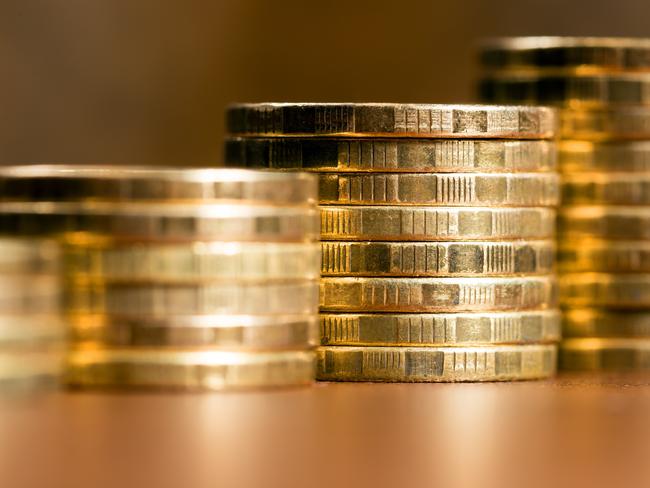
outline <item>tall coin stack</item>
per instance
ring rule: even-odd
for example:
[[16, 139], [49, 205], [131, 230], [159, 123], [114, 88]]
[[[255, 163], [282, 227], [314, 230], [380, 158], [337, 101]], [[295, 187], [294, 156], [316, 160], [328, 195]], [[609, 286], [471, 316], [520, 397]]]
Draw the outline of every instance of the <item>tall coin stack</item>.
[[526, 107], [380, 104], [243, 104], [230, 107], [226, 120], [231, 135], [226, 146], [227, 165], [317, 172], [319, 176], [322, 252], [320, 299], [321, 346], [318, 351], [317, 379], [342, 381], [481, 381], [543, 378], [554, 374], [560, 323], [555, 301], [554, 258], [554, 222], [558, 191], [554, 137], [555, 121], [552, 109]]
[[488, 71], [481, 85], [481, 95], [485, 101], [504, 103], [544, 103], [561, 107], [560, 169], [563, 174], [563, 205], [559, 219], [560, 241], [561, 301], [564, 307], [564, 334], [567, 339], [562, 345], [561, 364], [566, 369], [590, 370], [613, 369], [650, 369], [650, 39], [598, 38], [533, 38], [502, 39], [485, 43], [482, 52], [482, 65]]
[[298, 385], [313, 382], [317, 321], [319, 262], [317, 196], [316, 180], [311, 175], [229, 170], [154, 169], [121, 167], [32, 166], [4, 169], [4, 201], [0, 207], [0, 227], [4, 232], [32, 236], [53, 236], [62, 244], [65, 316], [73, 338], [64, 373], [67, 385], [86, 387], [152, 387], [202, 389]]

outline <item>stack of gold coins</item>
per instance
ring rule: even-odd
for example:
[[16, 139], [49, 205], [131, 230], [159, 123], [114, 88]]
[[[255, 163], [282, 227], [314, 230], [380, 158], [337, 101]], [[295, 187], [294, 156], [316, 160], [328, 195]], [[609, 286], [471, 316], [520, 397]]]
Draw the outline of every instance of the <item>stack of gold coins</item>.
[[562, 345], [561, 364], [566, 369], [589, 370], [614, 369], [650, 369], [650, 223], [650, 39], [598, 38], [533, 38], [505, 39], [487, 42], [482, 51], [482, 65], [488, 71], [480, 86], [483, 100], [494, 102], [530, 103], [548, 103], [561, 107], [560, 168], [563, 180], [563, 206], [560, 213], [560, 241], [561, 301], [564, 307], [564, 334], [567, 339]]
[[314, 346], [317, 341], [319, 257], [316, 178], [308, 174], [225, 170], [159, 169], [114, 167], [32, 166], [9, 168], [1, 172], [3, 201], [0, 207], [0, 230], [25, 236], [51, 236], [61, 243], [65, 319], [72, 336], [64, 374], [66, 384], [84, 387], [154, 387], [200, 389], [301, 385], [314, 381]]
[[247, 104], [231, 106], [226, 117], [231, 135], [226, 144], [226, 163], [235, 166], [314, 171], [319, 174], [322, 252], [320, 300], [321, 347], [318, 352], [317, 379], [351, 381], [483, 381], [543, 378], [554, 374], [560, 323], [555, 301], [554, 260], [554, 220], [559, 188], [555, 172], [554, 111], [545, 108], [488, 106], [375, 104]]

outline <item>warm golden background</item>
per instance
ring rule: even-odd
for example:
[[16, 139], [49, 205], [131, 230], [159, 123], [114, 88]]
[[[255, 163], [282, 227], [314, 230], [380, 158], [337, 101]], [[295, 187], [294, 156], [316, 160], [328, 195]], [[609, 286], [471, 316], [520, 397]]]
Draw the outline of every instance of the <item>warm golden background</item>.
[[0, 58], [4, 65], [0, 77], [0, 153], [3, 163], [58, 162], [220, 164], [224, 106], [233, 101], [377, 101], [432, 102], [471, 101], [475, 74], [474, 44], [484, 36], [549, 34], [650, 36], [650, 4], [643, 0], [550, 0], [540, 1], [510, 0], [433, 1], [419, 0], [380, 1], [165, 0], [5, 0], [0, 2]]

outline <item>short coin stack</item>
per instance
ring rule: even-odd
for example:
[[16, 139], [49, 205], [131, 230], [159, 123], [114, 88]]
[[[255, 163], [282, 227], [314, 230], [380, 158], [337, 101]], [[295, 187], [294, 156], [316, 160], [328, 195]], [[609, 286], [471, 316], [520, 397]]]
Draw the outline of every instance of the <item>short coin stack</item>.
[[554, 257], [554, 219], [559, 187], [555, 172], [554, 113], [551, 109], [523, 107], [379, 104], [243, 104], [230, 107], [226, 119], [231, 136], [226, 143], [226, 163], [233, 166], [274, 168], [278, 170], [306, 170], [319, 173], [322, 252], [320, 304], [321, 346], [318, 352], [317, 378], [323, 380], [350, 381], [479, 381], [543, 378], [554, 374], [560, 324], [555, 302]]
[[0, 208], [0, 229], [20, 235], [52, 236], [62, 243], [65, 313], [73, 338], [64, 373], [68, 385], [86, 387], [154, 387], [192, 389], [212, 389], [309, 384], [313, 379], [317, 322], [319, 262], [317, 196], [316, 180], [311, 175], [229, 170], [155, 169], [119, 167], [32, 166], [3, 169], [3, 202]]
[[547, 103], [561, 107], [560, 169], [563, 174], [563, 206], [560, 213], [560, 241], [561, 301], [565, 307], [564, 334], [567, 339], [562, 345], [561, 364], [563, 368], [585, 370], [618, 369], [650, 369], [650, 39], [598, 38], [533, 38], [504, 39], [486, 43], [482, 53], [482, 66], [489, 71], [482, 83], [483, 99], [490, 102]]

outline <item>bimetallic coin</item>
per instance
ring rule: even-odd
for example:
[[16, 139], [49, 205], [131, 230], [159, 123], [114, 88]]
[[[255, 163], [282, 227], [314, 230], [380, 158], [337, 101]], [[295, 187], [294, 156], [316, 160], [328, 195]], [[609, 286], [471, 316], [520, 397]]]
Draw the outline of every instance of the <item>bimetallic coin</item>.
[[650, 40], [637, 38], [595, 37], [539, 37], [532, 36], [489, 39], [480, 45], [480, 62], [483, 68], [501, 70], [527, 70], [544, 71], [561, 69], [578, 73], [587, 73], [638, 70], [650, 71]]
[[572, 338], [580, 337], [587, 338], [591, 337], [610, 338], [650, 338], [650, 311], [636, 311], [593, 309], [571, 309], [565, 311], [563, 315], [563, 337]]
[[475, 311], [501, 311], [554, 308], [557, 298], [556, 282], [553, 277], [481, 278], [379, 278], [323, 277], [320, 283], [320, 311], [345, 312], [450, 312]]
[[285, 138], [226, 138], [226, 165], [236, 167], [256, 167], [289, 170], [327, 171], [346, 172], [350, 171], [415, 172], [538, 172], [555, 171], [557, 156], [554, 142], [544, 140], [488, 140], [456, 139], [372, 139], [368, 138], [346, 139], [306, 138], [289, 137]]
[[429, 347], [365, 347], [325, 346], [317, 349], [317, 380], [329, 381], [427, 382], [484, 381], [502, 381], [546, 378], [554, 375], [556, 369], [557, 345], [533, 345], [517, 346], [506, 346], [452, 347], [433, 348]]
[[313, 177], [305, 174], [280, 174], [276, 172], [252, 171], [225, 169], [153, 168], [147, 167], [100, 166], [31, 165], [27, 166], [4, 167], [0, 169], [0, 201], [34, 201], [67, 202], [74, 201], [147, 202], [204, 203], [238, 201], [249, 204], [292, 205], [313, 205], [317, 199], [317, 188]]
[[376, 205], [382, 204], [462, 206], [557, 206], [559, 202], [559, 180], [556, 174], [543, 174], [535, 173], [502, 175], [496, 174], [428, 174], [416, 173], [410, 174], [367, 173], [363, 174], [321, 174], [319, 178], [320, 204], [347, 204]]
[[650, 274], [618, 274], [596, 273], [573, 273], [560, 276], [560, 297], [563, 305], [573, 307], [588, 307], [593, 306], [615, 308], [626, 308], [637, 309], [650, 307]]
[[64, 247], [65, 269], [68, 276], [78, 275], [99, 277], [110, 280], [188, 280], [221, 279], [230, 281], [257, 280], [317, 279], [319, 275], [320, 248], [318, 243], [257, 243], [225, 242], [199, 242], [184, 244], [160, 244], [152, 243], [68, 245]]
[[175, 317], [157, 319], [149, 319], [145, 317], [125, 317], [101, 315], [67, 315], [71, 328], [71, 340], [76, 344], [88, 345], [92, 344], [110, 347], [200, 348], [248, 350], [284, 350], [307, 349], [317, 344], [317, 318], [315, 314], [288, 316], [277, 315], [257, 316], [199, 316], [183, 318]]
[[163, 351], [152, 349], [101, 349], [87, 348], [74, 350], [68, 356], [63, 381], [70, 386], [89, 388], [118, 387], [159, 388], [193, 390], [217, 390], [262, 387], [281, 387], [307, 385], [314, 381], [314, 353], [306, 351], [270, 352], [192, 351], [183, 350]]
[[650, 207], [618, 207], [596, 206], [571, 206], [561, 208], [558, 217], [558, 225], [561, 241], [572, 242], [578, 238], [589, 238], [623, 240], [650, 240]]
[[321, 239], [326, 240], [370, 240], [393, 241], [439, 241], [472, 240], [536, 239], [552, 238], [555, 233], [555, 210], [548, 208], [448, 208], [384, 206], [321, 206]]
[[650, 174], [628, 173], [593, 173], [564, 174], [562, 181], [562, 204], [569, 205], [650, 205]]
[[650, 172], [650, 141], [628, 141], [594, 142], [569, 140], [559, 142], [560, 166], [564, 174], [600, 172], [598, 173], [623, 173], [627, 172], [638, 173]]
[[317, 209], [309, 207], [284, 207], [241, 205], [124, 204], [58, 203], [21, 203], [0, 203], [0, 234], [16, 236], [39, 236], [81, 234], [80, 238], [108, 237], [112, 240], [150, 240], [184, 242], [201, 240], [214, 241], [256, 241], [260, 242], [315, 241], [319, 238]]
[[[582, 75], [547, 75], [505, 74], [487, 76], [480, 81], [479, 90], [481, 99], [493, 103], [519, 103], [560, 104], [571, 107], [581, 108], [611, 104], [625, 104], [646, 105], [650, 104], [650, 73], [630, 73]], [[567, 136], [560, 131], [561, 136]]]
[[537, 241], [433, 243], [413, 242], [343, 242], [325, 241], [321, 243], [322, 255], [321, 272], [323, 276], [488, 276], [547, 274], [554, 272], [555, 250], [555, 242], [550, 240]]
[[231, 314], [255, 315], [278, 314], [283, 315], [316, 313], [318, 304], [318, 281], [302, 280], [276, 283], [201, 283], [197, 284], [152, 282], [148, 283], [116, 282], [77, 284], [68, 284], [65, 291], [66, 307], [67, 312], [75, 314], [85, 313], [136, 316], [142, 315], [147, 316], [162, 317], [170, 315]]
[[590, 140], [596, 141], [611, 140], [617, 140], [650, 139], [650, 107], [634, 105], [626, 106], [612, 106], [594, 107], [589, 109], [563, 108], [560, 112], [560, 136], [565, 139]]
[[570, 339], [562, 343], [560, 353], [560, 365], [562, 369], [569, 370], [596, 371], [603, 370], [613, 371], [618, 370], [650, 370], [650, 339], [619, 339], [586, 338], [582, 339]]
[[446, 138], [501, 138], [534, 139], [553, 138], [556, 128], [556, 115], [552, 109], [545, 107], [470, 105], [445, 105], [373, 103], [349, 104], [262, 103], [232, 105], [227, 111], [227, 130], [234, 135], [271, 136], [299, 135], [360, 136], [387, 136]]
[[60, 269], [60, 245], [55, 240], [13, 237], [0, 237], [0, 272], [3, 275], [14, 274], [51, 274], [58, 273]]
[[446, 346], [469, 345], [546, 343], [559, 341], [561, 328], [560, 313], [556, 310], [544, 311], [464, 313], [442, 314], [320, 314], [321, 345], [412, 346]]
[[650, 272], [650, 242], [636, 241], [610, 241], [589, 239], [585, 241], [579, 240], [572, 242], [562, 242], [559, 248], [558, 255], [559, 270], [567, 272], [606, 272], [611, 273]]
[[62, 314], [53, 313], [49, 314], [25, 313], [16, 313], [14, 314], [4, 314], [0, 315], [0, 351], [5, 348], [29, 347], [61, 342], [65, 337], [67, 323]]

